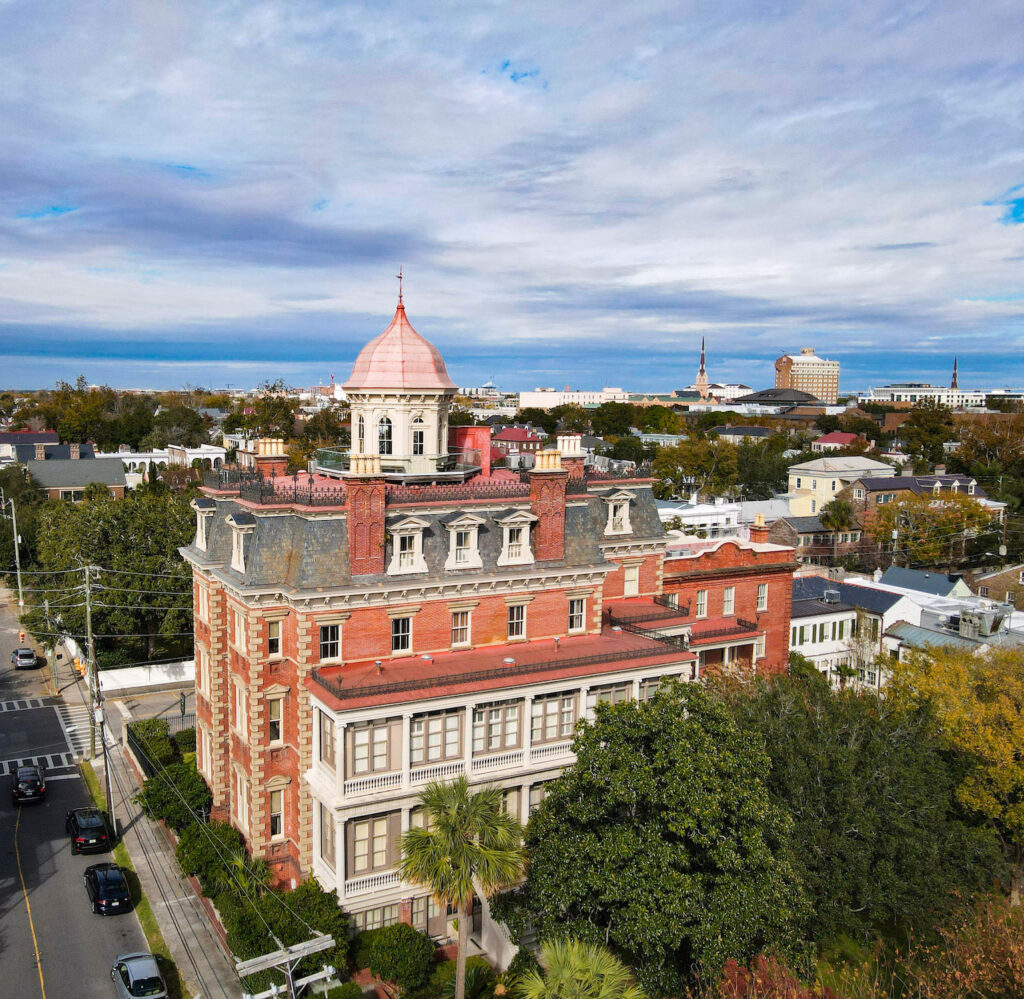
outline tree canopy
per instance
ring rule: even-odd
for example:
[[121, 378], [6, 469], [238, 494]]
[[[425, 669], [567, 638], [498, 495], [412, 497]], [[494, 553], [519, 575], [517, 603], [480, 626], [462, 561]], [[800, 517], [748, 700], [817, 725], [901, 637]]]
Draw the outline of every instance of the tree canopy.
[[771, 947], [787, 952], [799, 937], [807, 906], [786, 844], [791, 823], [767, 792], [768, 757], [735, 723], [724, 704], [702, 686], [670, 683], [650, 702], [599, 706], [595, 723], [579, 729], [574, 745], [577, 761], [550, 785], [526, 832], [530, 861], [525, 886], [495, 903], [495, 913], [518, 932], [529, 922], [541, 940], [569, 935], [607, 944], [636, 970], [640, 983], [650, 995], [679, 995], [699, 973], [715, 978], [729, 956], [746, 959]]

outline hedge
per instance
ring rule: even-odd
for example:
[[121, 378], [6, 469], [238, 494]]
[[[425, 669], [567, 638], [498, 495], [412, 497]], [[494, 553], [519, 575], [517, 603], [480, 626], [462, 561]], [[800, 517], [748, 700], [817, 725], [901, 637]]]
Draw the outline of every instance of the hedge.
[[434, 962], [435, 946], [429, 937], [405, 923], [397, 923], [378, 930], [367, 947], [368, 967], [372, 973], [383, 980], [393, 983], [406, 993], [416, 990], [427, 981]]
[[325, 999], [362, 999], [363, 995], [363, 988], [353, 981], [347, 981], [331, 989], [326, 992]]
[[196, 751], [196, 731], [194, 727], [190, 727], [182, 729], [172, 736], [174, 742], [181, 754]]
[[228, 823], [222, 822], [192, 823], [181, 832], [176, 849], [176, 858], [184, 875], [197, 877], [201, 883], [204, 896], [213, 898], [231, 883], [226, 865], [229, 860], [245, 848], [245, 840], [241, 833]]
[[195, 821], [198, 815], [202, 821], [213, 802], [209, 789], [193, 763], [175, 762], [169, 764], [145, 781], [136, 798], [147, 817], [157, 820], [163, 819], [173, 829], [179, 833]]
[[154, 766], [162, 767], [180, 760], [181, 756], [177, 746], [170, 736], [168, 722], [162, 719], [152, 718], [128, 722], [128, 728], [138, 741], [143, 751]]

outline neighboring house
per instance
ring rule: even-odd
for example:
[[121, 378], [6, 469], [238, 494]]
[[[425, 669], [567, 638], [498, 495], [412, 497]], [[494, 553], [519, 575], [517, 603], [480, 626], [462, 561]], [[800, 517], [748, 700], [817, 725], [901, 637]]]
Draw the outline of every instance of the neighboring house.
[[816, 514], [848, 485], [861, 477], [891, 477], [896, 475], [896, 469], [886, 464], [862, 456], [838, 456], [820, 458], [790, 466], [788, 473], [788, 495], [791, 513], [798, 516], [807, 516]]
[[855, 528], [840, 531], [825, 529], [818, 516], [799, 517], [790, 515], [781, 518], [770, 525], [769, 536], [773, 542], [795, 547], [797, 560], [803, 564], [828, 565], [845, 556], [858, 556], [863, 549], [862, 530]]
[[768, 543], [766, 527], [757, 524], [751, 528], [752, 541], [735, 538], [703, 541], [692, 537], [672, 538], [666, 548], [664, 566], [664, 595], [682, 611], [688, 624], [688, 647], [698, 655], [698, 672], [707, 666], [747, 663], [759, 671], [784, 669], [788, 663], [790, 606], [794, 569], [793, 548]]
[[932, 571], [925, 571], [891, 566], [877, 578], [882, 585], [890, 586], [938, 597], [972, 597], [971, 589], [961, 575], [948, 575]]
[[820, 453], [837, 451], [849, 448], [859, 443], [866, 445], [866, 441], [857, 434], [838, 431], [834, 431], [818, 438], [811, 443], [811, 451]]
[[507, 455], [511, 453], [532, 453], [537, 451], [544, 445], [541, 438], [535, 431], [517, 427], [506, 427], [492, 437], [492, 445]]
[[739, 532], [739, 521], [740, 505], [719, 497], [708, 503], [701, 503], [696, 492], [688, 502], [662, 501], [657, 502], [659, 516], [662, 523], [667, 525], [678, 522], [677, 529], [683, 533], [711, 539], [737, 536]]
[[69, 459], [30, 460], [22, 463], [50, 500], [62, 499], [76, 502], [83, 498], [85, 487], [94, 483], [104, 484], [115, 498], [123, 498], [126, 488], [125, 468], [118, 458], [93, 458], [88, 461]]
[[1006, 504], [991, 500], [973, 477], [941, 474], [929, 475], [897, 474], [881, 477], [875, 476], [863, 476], [847, 483], [838, 494], [838, 498], [849, 502], [859, 523], [865, 511], [910, 495], [929, 495], [937, 499], [951, 495], [965, 495], [974, 499], [992, 512], [994, 518], [1002, 522]]
[[[870, 585], [869, 581], [854, 583], [817, 576], [798, 576], [793, 583], [793, 629], [799, 624], [805, 631], [792, 630], [791, 637], [792, 650], [808, 656], [834, 683], [845, 682], [849, 669], [855, 670], [857, 683], [875, 687], [886, 683], [884, 671], [875, 669], [876, 657], [885, 650], [882, 639], [886, 630], [901, 620], [920, 621], [921, 608], [909, 597]], [[850, 621], [849, 607], [856, 611], [856, 624], [843, 626], [840, 639], [838, 621]], [[837, 621], [836, 636], [832, 632], [832, 620]], [[811, 630], [812, 625], [825, 624], [823, 629]]]
[[180, 445], [171, 445], [167, 448], [143, 452], [132, 451], [128, 446], [123, 446], [115, 453], [97, 453], [96, 458], [116, 458], [122, 462], [126, 472], [146, 475], [151, 464], [158, 469], [165, 468], [169, 465], [180, 465], [191, 466], [193, 460], [198, 460], [205, 469], [219, 469], [223, 464], [227, 453], [224, 447], [204, 444], [190, 449]]
[[709, 429], [706, 433], [715, 435], [721, 439], [737, 445], [743, 443], [762, 440], [771, 436], [775, 433], [772, 429], [758, 426], [720, 426]]
[[975, 574], [971, 579], [974, 591], [979, 597], [1011, 603], [1019, 610], [1024, 610], [1024, 563], [981, 574]]
[[59, 441], [57, 433], [53, 431], [8, 431], [0, 433], [0, 462], [8, 462], [16, 459], [15, 446], [28, 446], [33, 448], [38, 444], [49, 446], [57, 445]]

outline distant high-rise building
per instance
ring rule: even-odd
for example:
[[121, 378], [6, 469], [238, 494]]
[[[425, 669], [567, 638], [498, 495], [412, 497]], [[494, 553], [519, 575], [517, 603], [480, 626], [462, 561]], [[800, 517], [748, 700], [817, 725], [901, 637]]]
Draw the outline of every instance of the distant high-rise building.
[[838, 401], [839, 375], [839, 362], [818, 357], [812, 348], [802, 348], [799, 355], [784, 355], [776, 360], [776, 388], [795, 390], [808, 393], [825, 403], [834, 404]]

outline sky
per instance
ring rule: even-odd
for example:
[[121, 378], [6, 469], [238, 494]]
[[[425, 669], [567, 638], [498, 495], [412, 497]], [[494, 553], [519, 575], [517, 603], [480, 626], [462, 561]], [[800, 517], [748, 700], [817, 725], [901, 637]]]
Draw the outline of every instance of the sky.
[[775, 357], [808, 346], [841, 362], [844, 390], [901, 380], [948, 382], [955, 354], [963, 387], [1024, 386], [1024, 4], [991, 0], [939, 2], [606, 2], [426, 3], [0, 0], [0, 385], [31, 389], [78, 377], [122, 387], [249, 386], [280, 377], [297, 386], [345, 380], [359, 349], [391, 321], [401, 266], [409, 320], [442, 351], [455, 382], [517, 390], [542, 386], [667, 391], [694, 381], [701, 336], [707, 336], [710, 379], [771, 386]]

